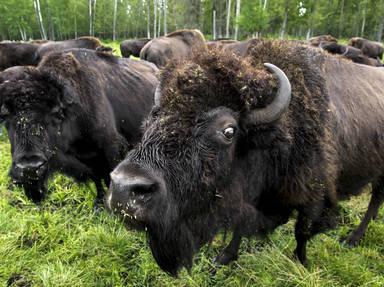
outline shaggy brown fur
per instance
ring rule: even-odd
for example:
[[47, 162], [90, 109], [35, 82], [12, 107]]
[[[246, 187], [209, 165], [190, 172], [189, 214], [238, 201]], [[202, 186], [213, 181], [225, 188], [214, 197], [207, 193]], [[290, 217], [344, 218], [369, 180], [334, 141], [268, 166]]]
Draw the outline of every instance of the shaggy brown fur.
[[308, 41], [311, 46], [315, 46], [315, 47], [319, 46], [321, 42], [333, 42], [337, 43], [337, 39], [330, 35], [320, 35], [322, 36], [318, 36], [310, 38], [309, 41]]
[[[382, 177], [384, 172], [384, 130], [384, 74], [378, 69], [352, 63], [339, 57], [331, 56], [318, 49], [286, 41], [261, 41], [249, 51], [250, 57], [242, 59], [226, 51], [214, 51], [196, 56], [193, 60], [169, 64], [161, 74], [160, 103], [145, 123], [145, 132], [141, 142], [113, 172], [125, 181], [113, 183], [110, 193], [110, 207], [131, 217], [126, 223], [148, 227], [149, 244], [155, 259], [163, 269], [175, 275], [181, 266], [190, 267], [194, 253], [222, 227], [232, 229], [234, 233], [231, 243], [217, 258], [218, 262], [224, 264], [236, 259], [242, 236], [260, 235], [270, 232], [288, 220], [294, 210], [298, 211], [295, 235], [297, 242], [296, 254], [302, 263], [306, 263], [306, 243], [312, 236], [334, 226], [338, 200], [361, 192], [361, 188], [371, 181], [374, 186], [372, 199], [366, 216], [359, 228], [347, 240], [353, 245], [361, 238], [370, 219], [374, 217], [384, 198]], [[262, 66], [266, 62], [274, 64], [284, 71], [291, 83], [292, 97], [288, 110], [278, 120], [263, 124], [248, 121], [248, 113], [268, 105], [275, 98], [277, 85], [273, 76]], [[238, 131], [232, 141], [223, 142], [221, 135], [228, 122]], [[138, 194], [147, 200], [132, 206], [132, 202], [140, 201]]]
[[382, 59], [384, 50], [383, 44], [379, 42], [372, 41], [362, 38], [358, 37], [354, 37], [349, 40], [349, 45], [357, 48], [362, 50], [363, 53], [367, 56], [372, 58], [377, 59], [377, 58]]
[[168, 34], [165, 36], [154, 39], [147, 43], [140, 52], [140, 58], [156, 64], [160, 68], [164, 67], [167, 63], [173, 60], [180, 61], [191, 58], [194, 53], [206, 53], [207, 48], [203, 34], [197, 30], [180, 30]]

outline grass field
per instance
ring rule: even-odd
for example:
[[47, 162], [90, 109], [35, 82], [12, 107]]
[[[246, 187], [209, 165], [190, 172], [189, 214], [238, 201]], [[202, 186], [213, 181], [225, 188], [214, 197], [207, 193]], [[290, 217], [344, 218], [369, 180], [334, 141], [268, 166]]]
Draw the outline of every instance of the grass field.
[[[56, 176], [49, 184], [51, 193], [43, 204], [38, 207], [27, 200], [20, 189], [12, 185], [7, 175], [10, 164], [10, 147], [5, 134], [0, 137], [0, 286], [178, 286], [346, 286], [384, 286], [384, 207], [377, 222], [371, 222], [366, 236], [359, 247], [351, 249], [339, 243], [339, 239], [347, 235], [350, 230], [357, 225], [366, 209], [369, 197], [368, 193], [343, 204], [340, 228], [319, 236], [310, 242], [308, 250], [310, 262], [308, 270], [295, 262], [291, 257], [295, 244], [293, 229], [293, 220], [286, 225], [277, 229], [268, 240], [262, 243], [254, 239], [243, 241], [239, 260], [229, 266], [217, 269], [215, 276], [210, 271], [212, 267], [211, 261], [223, 246], [222, 235], [218, 236], [211, 246], [207, 246], [196, 257], [194, 268], [189, 273], [183, 269], [178, 278], [172, 278], [160, 270], [153, 259], [146, 243], [145, 235], [132, 231], [126, 231], [117, 219], [109, 215], [106, 211], [94, 212], [92, 206], [96, 193], [94, 185], [79, 185], [64, 176]], [[118, 43], [105, 43], [117, 49]]]

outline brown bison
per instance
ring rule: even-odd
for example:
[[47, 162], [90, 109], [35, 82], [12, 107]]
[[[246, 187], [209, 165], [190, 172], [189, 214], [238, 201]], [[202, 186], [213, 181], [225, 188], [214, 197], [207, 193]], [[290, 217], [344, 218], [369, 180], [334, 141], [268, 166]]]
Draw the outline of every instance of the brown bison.
[[11, 145], [12, 163], [10, 174], [14, 182], [23, 186], [27, 197], [37, 203], [46, 195], [48, 178], [56, 172], [62, 172], [80, 181], [92, 180], [96, 183], [98, 200], [102, 200], [103, 192], [102, 181], [109, 184], [109, 174], [118, 162], [122, 160], [128, 148], [140, 138], [140, 125], [144, 116], [148, 114], [152, 106], [154, 93], [157, 82], [155, 75], [157, 69], [152, 63], [117, 58], [107, 53], [84, 49], [74, 49], [63, 52], [54, 52], [47, 55], [37, 67], [12, 67], [0, 73], [0, 121], [5, 123]]
[[355, 37], [350, 39], [348, 44], [359, 49], [367, 56], [372, 58], [377, 59], [377, 58], [382, 59], [384, 50], [383, 44], [379, 42], [377, 42], [371, 41], [363, 38], [357, 37]]
[[167, 66], [162, 73], [156, 96], [157, 105], [144, 123], [144, 134], [139, 144], [111, 174], [112, 181], [106, 204], [109, 209], [122, 216], [126, 225], [147, 231], [151, 251], [161, 268], [174, 275], [182, 266], [191, 267], [194, 254], [222, 228], [234, 231], [232, 240], [216, 259], [218, 263], [225, 264], [237, 258], [241, 238], [245, 236], [262, 235], [272, 231], [278, 226], [287, 222], [294, 211], [298, 212], [295, 230], [297, 245], [295, 253], [302, 263], [306, 263], [306, 243], [313, 236], [334, 226], [338, 201], [359, 193], [369, 182], [373, 184], [372, 197], [368, 211], [358, 229], [351, 234], [347, 242], [354, 245], [360, 240], [371, 218], [375, 218], [384, 197], [384, 74], [380, 69], [352, 63], [326, 54], [317, 49], [282, 41], [262, 42], [252, 49], [250, 57], [243, 59], [221, 51], [214, 51], [200, 55], [192, 60]]
[[120, 46], [121, 54], [123, 57], [129, 58], [131, 55], [135, 57], [140, 57], [140, 53], [142, 49], [151, 39], [145, 38], [141, 38], [143, 39], [138, 39], [126, 40], [122, 42], [121, 42]]
[[337, 39], [330, 35], [323, 35], [319, 36], [313, 37], [308, 40], [309, 45], [317, 47], [319, 46], [321, 42], [332, 42], [337, 43]]
[[158, 68], [163, 68], [167, 63], [173, 60], [180, 61], [192, 57], [193, 53], [197, 53], [206, 52], [207, 48], [204, 37], [200, 31], [196, 30], [180, 30], [170, 33], [165, 36], [154, 39], [147, 43], [143, 48], [140, 53], [140, 58], [156, 64]]
[[80, 38], [62, 41], [51, 41], [37, 40], [37, 43], [24, 43], [20, 42], [0, 43], [0, 71], [13, 66], [37, 65], [47, 53], [61, 51], [72, 48], [85, 48], [94, 50], [101, 45], [100, 41], [96, 38], [92, 37], [80, 37]]
[[217, 39], [219, 40], [215, 40], [207, 41], [206, 43], [207, 47], [209, 50], [216, 49], [222, 49], [223, 47], [224, 46], [228, 44], [238, 43], [238, 41], [237, 40], [225, 39]]
[[384, 65], [378, 59], [370, 58], [363, 54], [361, 50], [352, 46], [342, 45], [332, 42], [321, 42], [319, 46], [321, 48], [332, 54], [338, 54], [353, 61], [353, 62], [377, 67], [381, 67]]
[[0, 42], [0, 71], [13, 66], [26, 65], [37, 65], [39, 60], [37, 53], [38, 46], [40, 45], [28, 43], [12, 42]]

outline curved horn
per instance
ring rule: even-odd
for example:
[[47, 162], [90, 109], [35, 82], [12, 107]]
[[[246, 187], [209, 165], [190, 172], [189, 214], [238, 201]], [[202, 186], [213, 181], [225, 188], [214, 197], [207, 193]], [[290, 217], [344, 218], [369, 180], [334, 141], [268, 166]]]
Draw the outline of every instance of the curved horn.
[[278, 91], [273, 101], [269, 105], [262, 109], [257, 109], [252, 111], [248, 117], [249, 122], [257, 124], [269, 123], [274, 121], [280, 118], [282, 114], [286, 111], [290, 103], [291, 97], [291, 85], [289, 80], [285, 74], [281, 69], [274, 65], [269, 63], [264, 63], [264, 66], [268, 68], [270, 71], [276, 75], [278, 79], [279, 85]]
[[345, 56], [346, 56], [349, 50], [349, 49], [347, 46], [345, 52], [340, 55]]
[[158, 84], [155, 90], [154, 99], [154, 105], [158, 107], [160, 106], [160, 99], [161, 95], [160, 90], [160, 84]]

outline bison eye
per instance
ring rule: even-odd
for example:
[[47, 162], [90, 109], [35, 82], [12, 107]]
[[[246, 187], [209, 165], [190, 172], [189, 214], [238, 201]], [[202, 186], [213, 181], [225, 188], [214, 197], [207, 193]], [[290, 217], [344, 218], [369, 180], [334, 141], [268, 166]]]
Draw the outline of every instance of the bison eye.
[[235, 128], [233, 127], [228, 127], [226, 128], [225, 128], [222, 132], [226, 139], [228, 140], [232, 140], [235, 134]]

